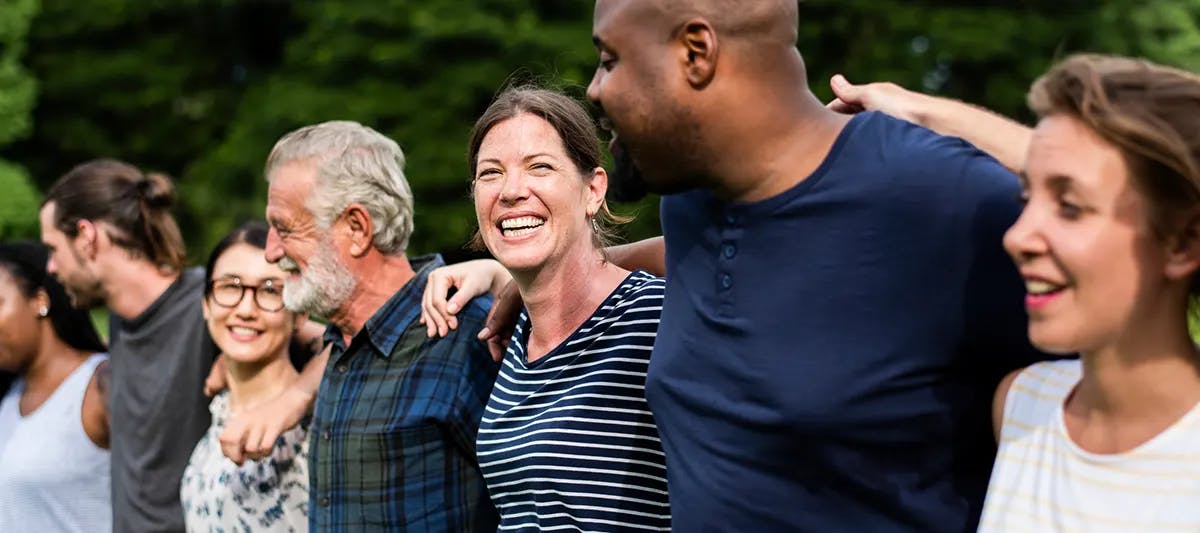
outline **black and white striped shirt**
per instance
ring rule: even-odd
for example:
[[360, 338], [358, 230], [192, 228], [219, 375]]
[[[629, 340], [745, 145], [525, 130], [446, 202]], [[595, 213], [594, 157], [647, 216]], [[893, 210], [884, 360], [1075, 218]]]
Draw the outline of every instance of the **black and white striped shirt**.
[[662, 308], [664, 280], [639, 271], [630, 274], [583, 325], [551, 352], [530, 364], [526, 359], [529, 325], [527, 313], [521, 315], [480, 426], [476, 450], [491, 498], [501, 516], [500, 531], [666, 531], [670, 529], [665, 462], [658, 433], [644, 396], [646, 373]]

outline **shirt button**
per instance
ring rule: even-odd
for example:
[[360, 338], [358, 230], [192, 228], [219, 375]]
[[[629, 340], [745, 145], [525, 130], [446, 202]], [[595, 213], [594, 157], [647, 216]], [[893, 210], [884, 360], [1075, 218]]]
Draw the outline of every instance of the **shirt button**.
[[344, 374], [347, 372], [348, 368], [346, 365], [339, 365], [334, 369], [339, 373]]
[[726, 223], [730, 225], [735, 224], [737, 220], [736, 216], [732, 214], [726, 214], [725, 219]]
[[319, 500], [319, 505], [323, 507], [327, 507], [330, 503], [330, 499], [328, 497], [324, 497]]
[[322, 439], [326, 441], [332, 440], [331, 439], [331, 435], [329, 431], [324, 431], [322, 434]]
[[723, 253], [724, 257], [728, 258], [732, 258], [736, 253], [736, 247], [732, 244], [726, 244], [723, 248]]
[[732, 284], [732, 279], [730, 275], [726, 274], [721, 277], [721, 286], [726, 289], [730, 288]]

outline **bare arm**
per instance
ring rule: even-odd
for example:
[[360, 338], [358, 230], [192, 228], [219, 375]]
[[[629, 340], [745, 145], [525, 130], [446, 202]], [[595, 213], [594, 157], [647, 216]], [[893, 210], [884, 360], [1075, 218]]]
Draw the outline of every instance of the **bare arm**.
[[110, 374], [108, 361], [104, 360], [98, 364], [85, 392], [82, 408], [82, 423], [85, 433], [92, 442], [101, 448], [108, 449], [110, 444], [110, 425], [108, 413], [108, 401], [109, 379]]
[[308, 362], [294, 383], [273, 399], [253, 409], [242, 412], [231, 420], [219, 438], [223, 454], [240, 466], [246, 459], [258, 460], [270, 454], [279, 436], [286, 430], [295, 426], [311, 411], [332, 347], [327, 345], [323, 351]]
[[867, 110], [876, 110], [923, 126], [942, 134], [963, 138], [996, 159], [1013, 173], [1023, 171], [1026, 154], [1032, 135], [1032, 129], [1013, 120], [980, 107], [951, 99], [931, 96], [907, 90], [893, 83], [879, 82], [860, 85], [851, 84], [840, 74], [831, 79], [831, 86], [837, 98], [828, 107], [838, 112], [851, 113]]
[[606, 250], [613, 264], [628, 270], [634, 270], [641, 269], [657, 276], [666, 276], [665, 259], [665, 242], [662, 236], [646, 239], [628, 244], [613, 246]]
[[997, 443], [999, 443], [1007, 394], [1011, 388], [1016, 378], [1023, 369], [1017, 369], [1006, 375], [1000, 382], [994, 395], [992, 410], [992, 416], [994, 437]]

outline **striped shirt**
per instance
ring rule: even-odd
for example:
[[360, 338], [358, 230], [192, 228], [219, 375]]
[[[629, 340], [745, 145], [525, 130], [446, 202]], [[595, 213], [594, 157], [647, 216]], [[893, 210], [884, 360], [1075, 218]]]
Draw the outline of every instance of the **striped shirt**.
[[1025, 531], [1049, 532], [1060, 531], [1115, 532], [1140, 531], [1171, 532], [1200, 531], [1200, 414], [1199, 404], [1169, 428], [1131, 451], [1113, 454], [1093, 454], [1078, 447], [1068, 436], [1063, 419], [1063, 403], [1081, 378], [1081, 364], [1077, 359], [1034, 364], [1020, 373], [1006, 396], [997, 457], [980, 525], [980, 532]]
[[443, 339], [430, 339], [419, 322], [420, 302], [429, 272], [443, 263], [437, 255], [411, 259], [416, 275], [378, 310], [346, 346], [338, 329], [331, 324], [324, 337], [333, 346], [315, 404], [309, 452], [310, 492], [309, 524], [312, 531], [484, 532], [495, 529], [496, 518], [475, 459], [475, 436], [497, 369], [484, 343], [475, 338], [487, 314], [487, 300], [474, 299], [458, 315], [459, 327]]
[[527, 314], [522, 313], [482, 420], [477, 444], [479, 460], [492, 500], [501, 516], [500, 531], [665, 531], [671, 529], [665, 472], [665, 462], [658, 433], [644, 396], [645, 377], [661, 312], [664, 280], [639, 271], [630, 274], [587, 320], [555, 349], [533, 362], [527, 362], [525, 350], [531, 323]]

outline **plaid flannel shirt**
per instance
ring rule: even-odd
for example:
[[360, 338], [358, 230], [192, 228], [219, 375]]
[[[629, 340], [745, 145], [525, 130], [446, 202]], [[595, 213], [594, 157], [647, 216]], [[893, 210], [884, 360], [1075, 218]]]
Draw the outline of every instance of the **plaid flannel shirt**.
[[495, 531], [498, 520], [476, 462], [475, 436], [498, 369], [484, 344], [475, 338], [486, 317], [488, 300], [476, 299], [458, 314], [459, 328], [440, 340], [427, 337], [425, 327], [418, 322], [421, 298], [429, 271], [444, 264], [437, 254], [411, 259], [416, 276], [387, 301], [346, 346], [338, 329], [331, 324], [324, 337], [333, 346], [316, 401], [310, 435], [310, 529], [325, 532], [376, 530], [426, 532]]

